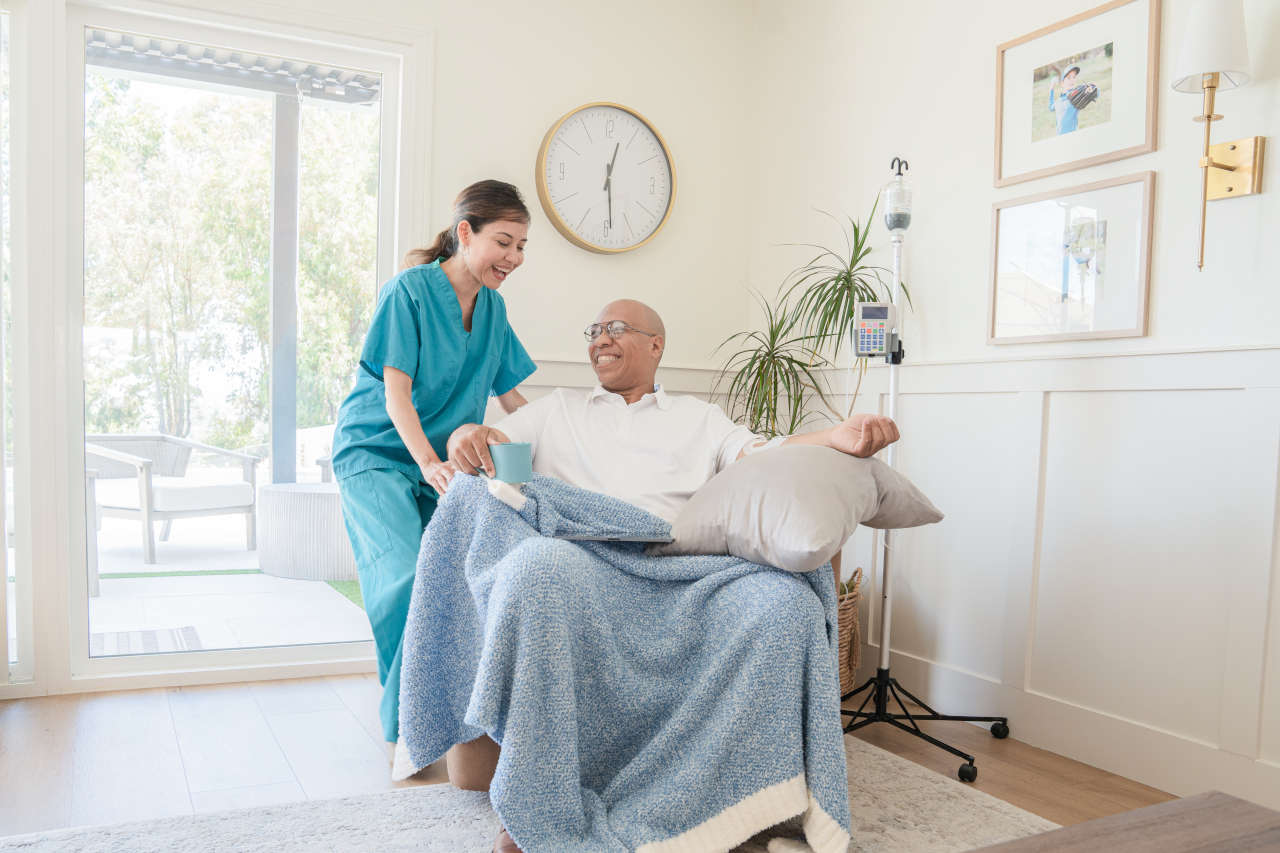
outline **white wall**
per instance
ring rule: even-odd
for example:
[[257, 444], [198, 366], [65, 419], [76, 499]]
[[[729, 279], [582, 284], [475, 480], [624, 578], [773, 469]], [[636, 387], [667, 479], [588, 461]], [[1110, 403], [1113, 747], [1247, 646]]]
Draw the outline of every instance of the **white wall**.
[[[740, 75], [745, 63], [750, 20], [735, 0], [691, 3], [666, 0], [638, 5], [559, 0], [534, 3], [424, 4], [423, 22], [437, 32], [431, 209], [438, 229], [446, 224], [452, 198], [467, 182], [493, 174], [520, 185], [534, 213], [526, 265], [502, 288], [517, 329], [535, 360], [585, 361], [581, 330], [607, 301], [624, 296], [645, 299], [663, 315], [668, 331], [666, 366], [708, 367], [712, 348], [745, 323], [742, 255], [749, 237], [743, 214], [749, 158], [738, 135], [746, 105]], [[650, 245], [619, 256], [595, 255], [572, 246], [555, 231], [538, 204], [533, 177], [535, 156], [544, 133], [562, 113], [596, 99], [613, 101], [634, 108], [654, 123], [672, 151], [678, 186], [670, 220]]]
[[[1280, 807], [1280, 573], [1276, 549], [1280, 378], [1280, 182], [1268, 167], [1262, 196], [1211, 203], [1205, 271], [1194, 269], [1198, 208], [1199, 99], [1167, 87], [1185, 0], [1165, 0], [1157, 152], [998, 190], [992, 187], [995, 45], [1097, 5], [1094, 0], [1061, 3], [996, 0], [987, 3], [760, 0], [754, 82], [760, 138], [750, 274], [752, 285], [769, 293], [802, 255], [772, 243], [839, 237], [811, 208], [865, 216], [895, 154], [910, 160], [916, 207], [906, 250], [906, 272], [917, 307], [905, 323], [908, 360], [902, 375], [900, 465], [949, 515], [941, 524], [899, 537], [892, 664], [895, 674], [945, 712], [1009, 714], [1014, 737], [1183, 795], [1215, 787]], [[1123, 340], [993, 346], [986, 343], [992, 202], [1150, 169], [1157, 171], [1149, 336]], [[1280, 135], [1280, 3], [1245, 0], [1255, 84], [1220, 96], [1214, 139]], [[857, 536], [845, 565], [878, 566], [870, 535]], [[883, 404], [885, 371], [873, 370], [858, 408]], [[869, 623], [866, 676], [877, 660], [878, 616], [863, 608]], [[864, 600], [877, 601], [875, 569]], [[1226, 310], [1206, 313], [1207, 299]]]
[[[838, 236], [811, 208], [865, 216], [889, 173], [889, 161], [898, 154], [909, 159], [916, 203], [907, 246], [907, 278], [919, 309], [908, 317], [907, 330], [914, 362], [1276, 345], [1275, 317], [1280, 317], [1280, 204], [1275, 169], [1265, 169], [1263, 195], [1210, 203], [1205, 270], [1197, 273], [1194, 262], [1199, 208], [1199, 153], [1203, 125], [1191, 122], [1201, 107], [1200, 97], [1173, 92], [1168, 86], [1185, 0], [1165, 0], [1156, 152], [997, 190], [993, 186], [995, 45], [1098, 5], [1092, 0], [1057, 2], [1001, 0], [976, 4], [921, 0], [892, 3], [838, 0], [762, 1], [759, 5], [760, 45], [754, 66], [761, 145], [751, 258], [751, 285], [771, 293], [798, 256], [772, 244]], [[1151, 169], [1157, 170], [1149, 336], [1137, 339], [990, 347], [985, 337], [993, 202]], [[1280, 5], [1270, 0], [1244, 0], [1255, 83], [1218, 96], [1214, 140], [1280, 135]], [[1229, 307], [1228, 322], [1206, 322], [1204, 297]]]

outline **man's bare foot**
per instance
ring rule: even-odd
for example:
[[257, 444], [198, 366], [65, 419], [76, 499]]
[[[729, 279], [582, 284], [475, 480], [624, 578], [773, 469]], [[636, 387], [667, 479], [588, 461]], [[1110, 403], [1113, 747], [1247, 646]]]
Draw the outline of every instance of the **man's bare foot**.
[[493, 849], [494, 853], [522, 853], [521, 849], [518, 847], [505, 828], [503, 828], [497, 838]]

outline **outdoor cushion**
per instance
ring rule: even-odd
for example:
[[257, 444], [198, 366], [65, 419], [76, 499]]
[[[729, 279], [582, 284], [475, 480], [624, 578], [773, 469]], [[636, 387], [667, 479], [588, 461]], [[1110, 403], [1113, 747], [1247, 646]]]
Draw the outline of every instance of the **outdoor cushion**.
[[[166, 512], [195, 511], [237, 508], [251, 506], [254, 501], [254, 488], [245, 481], [202, 483], [179, 477], [160, 477], [152, 477], [153, 491], [152, 510]], [[133, 477], [97, 479], [95, 483], [96, 499], [99, 506], [125, 509], [139, 510], [139, 480]]]

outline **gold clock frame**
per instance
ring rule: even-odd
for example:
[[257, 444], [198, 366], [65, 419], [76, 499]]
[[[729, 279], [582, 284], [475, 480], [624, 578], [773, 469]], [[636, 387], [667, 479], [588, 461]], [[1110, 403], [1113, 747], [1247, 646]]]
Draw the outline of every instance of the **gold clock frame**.
[[[676, 195], [677, 187], [676, 168], [669, 148], [663, 136], [649, 120], [632, 108], [614, 102], [598, 101], [584, 104], [573, 109], [561, 116], [551, 127], [544, 136], [540, 146], [535, 166], [535, 180], [538, 196], [543, 209], [555, 228], [569, 241], [580, 248], [599, 254], [620, 254], [638, 249], [650, 242], [663, 228], [669, 219]], [[612, 248], [597, 245], [581, 238], [561, 216], [552, 203], [549, 189], [546, 184], [545, 169], [547, 150], [551, 140], [566, 121], [583, 111], [594, 107], [611, 107], [628, 113], [645, 125], [657, 138], [671, 172], [671, 192], [661, 219], [651, 234], [640, 242], [632, 246], [621, 248]]]

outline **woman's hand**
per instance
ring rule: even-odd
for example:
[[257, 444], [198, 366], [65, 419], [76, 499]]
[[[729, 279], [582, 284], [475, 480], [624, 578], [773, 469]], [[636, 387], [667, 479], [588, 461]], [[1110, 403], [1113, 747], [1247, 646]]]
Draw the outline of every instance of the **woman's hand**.
[[433, 487], [443, 497], [454, 474], [458, 472], [457, 466], [450, 462], [437, 460], [420, 466], [424, 481]]

